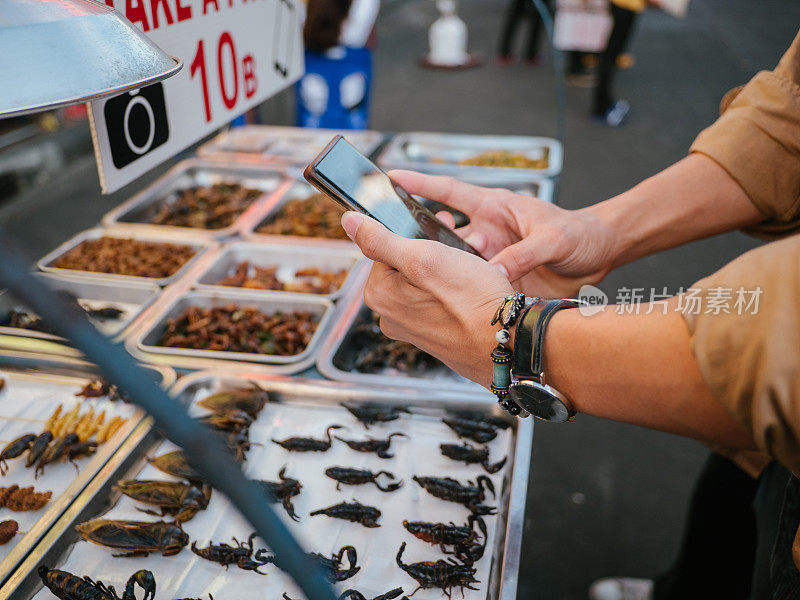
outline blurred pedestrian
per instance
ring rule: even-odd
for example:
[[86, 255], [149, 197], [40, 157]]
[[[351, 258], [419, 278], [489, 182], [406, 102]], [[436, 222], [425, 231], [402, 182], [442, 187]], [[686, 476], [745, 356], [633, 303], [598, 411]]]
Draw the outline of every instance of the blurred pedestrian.
[[308, 0], [304, 29], [306, 73], [297, 84], [297, 126], [343, 129], [364, 129], [368, 127], [370, 91], [372, 74], [372, 47], [374, 43], [374, 26], [379, 10], [379, 0]]
[[[515, 62], [515, 56], [512, 50], [513, 41], [519, 28], [525, 21], [529, 21], [529, 34], [525, 48], [524, 58], [529, 65], [537, 65], [541, 63], [541, 59], [538, 54], [539, 42], [543, 26], [543, 22], [533, 0], [510, 0], [508, 7], [501, 37], [499, 52], [497, 62], [502, 65], [506, 65]], [[554, 0], [542, 0], [545, 6], [552, 13]]]

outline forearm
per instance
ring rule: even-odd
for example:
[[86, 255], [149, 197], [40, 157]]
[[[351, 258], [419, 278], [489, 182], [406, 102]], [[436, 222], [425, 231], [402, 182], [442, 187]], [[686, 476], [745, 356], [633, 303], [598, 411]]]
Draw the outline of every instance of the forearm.
[[689, 335], [681, 315], [672, 306], [665, 316], [661, 306], [647, 316], [647, 305], [640, 305], [640, 314], [617, 314], [609, 308], [602, 313], [587, 317], [576, 310], [561, 310], [554, 316], [548, 328], [544, 346], [545, 373], [548, 383], [563, 393], [572, 401], [577, 412], [629, 423], [738, 448], [755, 448], [754, 442], [750, 436], [712, 395], [704, 382], [690, 348]]
[[582, 210], [597, 216], [611, 231], [614, 241], [612, 268], [616, 267], [644, 256], [688, 242], [757, 223], [765, 218], [734, 179], [721, 167], [707, 156], [695, 153], [620, 195]]

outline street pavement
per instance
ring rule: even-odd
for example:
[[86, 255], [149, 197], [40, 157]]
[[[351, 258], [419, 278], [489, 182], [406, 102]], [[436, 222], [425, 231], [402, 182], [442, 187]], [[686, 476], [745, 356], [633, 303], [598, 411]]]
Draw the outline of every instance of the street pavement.
[[[569, 425], [537, 424], [519, 578], [519, 598], [574, 600], [584, 598], [593, 578], [618, 574], [652, 577], [667, 567], [679, 544], [684, 514], [692, 483], [708, 451], [696, 442], [631, 426], [580, 416]], [[773, 67], [800, 25], [800, 4], [792, 0], [694, 0], [685, 21], [650, 10], [638, 20], [630, 49], [637, 61], [633, 68], [618, 74], [615, 89], [633, 105], [629, 121], [620, 129], [609, 129], [588, 119], [590, 89], [568, 88], [564, 170], [559, 183], [559, 204], [576, 209], [618, 194], [684, 156], [695, 135], [716, 118], [720, 99], [727, 90], [746, 82], [757, 70]], [[377, 26], [372, 128], [387, 131], [436, 131], [493, 134], [555, 135], [556, 113], [554, 74], [548, 60], [543, 66], [497, 66], [492, 62], [505, 4], [480, 0], [461, 0], [459, 10], [470, 30], [470, 48], [490, 59], [483, 67], [459, 72], [423, 71], [416, 64], [427, 48], [427, 29], [437, 15], [431, 0], [395, 0], [385, 4]], [[43, 187], [0, 205], [0, 221], [23, 245], [32, 260], [77, 232], [97, 222], [102, 215], [162, 172], [166, 166], [112, 196], [101, 197], [90, 154]], [[684, 288], [758, 244], [737, 232], [658, 254], [621, 268], [609, 275], [601, 286], [613, 301], [621, 288]], [[285, 93], [264, 108], [272, 123], [291, 123], [291, 96]]]

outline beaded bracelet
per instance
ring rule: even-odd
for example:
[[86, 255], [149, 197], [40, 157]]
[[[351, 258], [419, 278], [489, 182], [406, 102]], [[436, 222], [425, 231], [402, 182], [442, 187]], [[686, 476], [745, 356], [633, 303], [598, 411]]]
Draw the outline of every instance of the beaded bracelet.
[[521, 408], [507, 396], [511, 382], [511, 362], [513, 358], [513, 351], [505, 345], [510, 341], [509, 327], [513, 326], [525, 306], [526, 298], [523, 293], [515, 293], [504, 298], [492, 320], [491, 325], [499, 323], [501, 327], [496, 334], [497, 345], [492, 352], [490, 356], [493, 363], [493, 377], [490, 386], [490, 391], [498, 397], [498, 402], [506, 411], [515, 416], [520, 414]]

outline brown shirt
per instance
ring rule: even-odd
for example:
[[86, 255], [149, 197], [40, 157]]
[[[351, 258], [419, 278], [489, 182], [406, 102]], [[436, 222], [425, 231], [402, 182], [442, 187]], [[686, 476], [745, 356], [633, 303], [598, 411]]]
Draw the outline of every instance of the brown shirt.
[[[746, 85], [729, 93], [723, 101], [721, 117], [697, 137], [690, 151], [705, 154], [722, 166], [738, 183], [766, 218], [748, 231], [767, 238], [783, 238], [747, 253], [714, 274], [696, 283], [705, 302], [700, 312], [686, 312], [684, 316], [691, 336], [692, 349], [705, 380], [713, 394], [752, 434], [760, 450], [783, 464], [795, 474], [800, 475], [800, 65], [800, 33], [774, 70], [759, 73]], [[731, 295], [727, 313], [708, 309], [707, 303], [721, 289]], [[757, 294], [758, 307], [742, 311], [743, 305], [735, 306], [734, 302], [740, 289], [750, 298]], [[747, 453], [740, 464], [755, 473], [765, 462], [754, 453]]]

